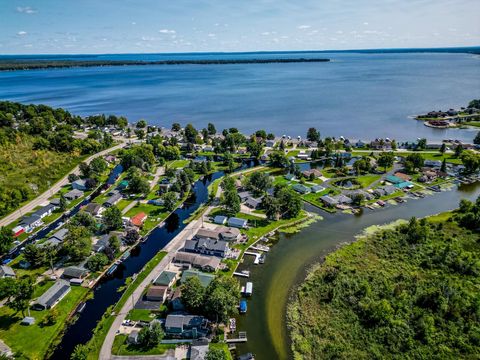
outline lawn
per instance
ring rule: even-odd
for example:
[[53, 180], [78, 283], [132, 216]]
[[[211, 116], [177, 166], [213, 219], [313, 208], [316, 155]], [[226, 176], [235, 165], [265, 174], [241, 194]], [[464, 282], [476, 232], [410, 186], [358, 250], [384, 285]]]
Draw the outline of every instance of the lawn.
[[142, 348], [141, 346], [127, 343], [127, 335], [117, 335], [114, 340], [114, 343], [112, 347], [112, 354], [117, 355], [121, 355], [125, 356], [132, 355], [160, 355], [165, 353], [169, 349], [175, 349], [176, 345], [174, 344], [160, 344], [152, 348], [148, 349]]
[[209, 345], [209, 349], [219, 349], [224, 351], [225, 357], [226, 360], [233, 360], [233, 358], [228, 348], [228, 344], [224, 343], [210, 343]]
[[331, 213], [335, 213], [336, 212], [335, 208], [332, 208], [324, 206], [323, 202], [320, 201], [320, 197], [329, 194], [332, 196], [337, 194], [341, 192], [338, 190], [329, 189], [325, 189], [325, 190], [319, 193], [311, 193], [303, 195], [302, 194], [302, 199], [307, 202], [323, 210]]
[[14, 201], [4, 201], [0, 206], [0, 216], [6, 215], [45, 191], [73, 169], [86, 156], [80, 156], [77, 154], [70, 154], [62, 153], [46, 150], [33, 150], [33, 140], [27, 136], [22, 137], [18, 137], [16, 143], [10, 143], [0, 146], [0, 172], [2, 175], [0, 178], [0, 194], [14, 192], [22, 190], [26, 192], [26, 200], [21, 203]]
[[146, 264], [141, 272], [137, 276], [134, 281], [130, 281], [130, 277], [126, 282], [127, 286], [119, 301], [112, 308], [107, 310], [95, 329], [92, 339], [89, 341], [88, 345], [90, 349], [88, 359], [93, 360], [97, 360], [99, 355], [100, 350], [106, 335], [108, 332], [115, 318], [110, 314], [119, 312], [134, 291], [145, 278], [153, 269], [168, 253], [162, 251], [158, 253]]
[[364, 188], [368, 187], [370, 185], [381, 178], [381, 175], [378, 175], [371, 174], [367, 175], [363, 175], [356, 177], [356, 179], [360, 184], [361, 187]]
[[[44, 359], [50, 346], [60, 333], [65, 325], [70, 314], [87, 293], [90, 289], [74, 286], [68, 294], [60, 302], [54, 309], [58, 316], [55, 324], [48, 326], [41, 326], [42, 319], [52, 310], [40, 311], [31, 310], [31, 316], [35, 318], [35, 324], [30, 326], [25, 326], [20, 324], [22, 317], [21, 313], [15, 315], [14, 311], [5, 306], [0, 308], [0, 338], [15, 352], [22, 353], [26, 358], [33, 359]], [[42, 285], [45, 291], [47, 285]]]
[[189, 166], [188, 165], [190, 161], [188, 160], [175, 160], [168, 163], [167, 164], [168, 168], [172, 168], [175, 169], [179, 168], [183, 168], [187, 166]]
[[144, 309], [132, 309], [129, 313], [126, 318], [135, 321], [141, 321], [150, 322], [154, 317], [155, 319], [155, 315], [152, 311]]

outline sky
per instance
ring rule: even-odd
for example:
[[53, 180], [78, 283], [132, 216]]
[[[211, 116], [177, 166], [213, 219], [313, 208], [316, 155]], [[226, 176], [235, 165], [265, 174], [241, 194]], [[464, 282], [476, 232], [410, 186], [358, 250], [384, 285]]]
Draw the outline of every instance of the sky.
[[474, 0], [225, 0], [0, 0], [0, 54], [158, 53], [166, 52], [255, 51], [293, 50], [331, 50], [387, 48], [480, 46], [480, 0]]

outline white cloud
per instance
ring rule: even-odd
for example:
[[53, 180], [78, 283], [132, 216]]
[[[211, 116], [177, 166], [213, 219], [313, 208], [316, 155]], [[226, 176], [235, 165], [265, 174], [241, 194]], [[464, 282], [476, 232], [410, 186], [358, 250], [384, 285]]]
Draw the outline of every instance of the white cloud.
[[131, 22], [131, 25], [136, 25], [136, 22]]
[[163, 29], [159, 30], [159, 33], [166, 34], [175, 34], [176, 32], [175, 30], [169, 29]]
[[29, 14], [33, 14], [37, 12], [38, 11], [28, 6], [25, 7], [17, 7], [16, 10], [17, 12], [22, 13]]
[[311, 28], [311, 26], [309, 25], [302, 25], [298, 26], [298, 29], [303, 30], [305, 30]]
[[266, 36], [270, 35], [270, 32], [265, 32], [261, 33], [261, 35]]
[[363, 25], [368, 26], [370, 24], [368, 22], [364, 22]]
[[27, 32], [25, 31], [21, 31], [17, 32], [18, 37], [19, 36], [23, 36], [27, 35]]
[[209, 33], [207, 36], [212, 38], [217, 36], [215, 35], [217, 34], [212, 33]]

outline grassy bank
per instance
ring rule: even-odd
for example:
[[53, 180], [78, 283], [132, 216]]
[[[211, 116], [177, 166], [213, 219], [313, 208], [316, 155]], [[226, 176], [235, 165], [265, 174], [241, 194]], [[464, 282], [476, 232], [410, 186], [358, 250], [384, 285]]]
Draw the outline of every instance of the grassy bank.
[[364, 234], [359, 240], [328, 255], [324, 263], [313, 269], [298, 290], [288, 308], [288, 324], [291, 331], [292, 349], [296, 359], [367, 359], [384, 358], [386, 353], [390, 359], [421, 358], [451, 359], [475, 358], [480, 351], [478, 320], [478, 303], [480, 247], [477, 234], [460, 227], [447, 213], [430, 218], [424, 226], [421, 222], [397, 225]]

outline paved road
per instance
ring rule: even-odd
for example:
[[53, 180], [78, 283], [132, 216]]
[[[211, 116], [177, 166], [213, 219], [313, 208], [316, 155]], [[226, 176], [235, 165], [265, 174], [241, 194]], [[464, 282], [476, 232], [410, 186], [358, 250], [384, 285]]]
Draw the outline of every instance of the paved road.
[[[0, 220], [0, 227], [8, 225], [27, 213], [33, 211], [37, 207], [46, 202], [52, 195], [56, 193], [65, 185], [69, 183], [68, 179], [68, 175], [72, 172], [78, 174], [79, 172], [79, 166], [76, 166], [70, 173], [66, 175], [49, 189], [19, 209], [1, 219]], [[86, 159], [85, 162], [89, 163], [96, 157], [105, 155], [109, 153], [124, 147], [129, 143], [122, 141], [121, 143], [115, 146], [95, 154]]]

